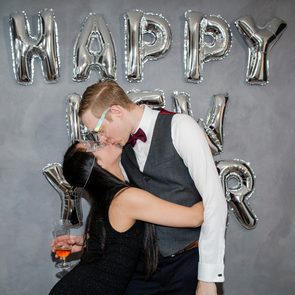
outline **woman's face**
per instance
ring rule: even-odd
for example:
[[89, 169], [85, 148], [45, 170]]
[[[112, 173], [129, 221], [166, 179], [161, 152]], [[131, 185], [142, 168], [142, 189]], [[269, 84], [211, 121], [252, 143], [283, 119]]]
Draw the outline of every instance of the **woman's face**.
[[115, 165], [120, 163], [119, 162], [121, 157], [122, 151], [122, 147], [118, 145], [112, 144], [107, 144], [100, 146], [97, 150], [92, 153], [95, 157], [98, 164], [103, 168], [107, 170], [108, 170]]

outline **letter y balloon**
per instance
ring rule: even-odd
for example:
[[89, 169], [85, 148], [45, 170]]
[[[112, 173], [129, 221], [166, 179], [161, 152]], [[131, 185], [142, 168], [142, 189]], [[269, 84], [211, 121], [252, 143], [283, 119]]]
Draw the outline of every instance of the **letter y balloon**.
[[81, 208], [81, 203], [82, 189], [74, 188], [66, 181], [63, 175], [62, 168], [61, 164], [57, 163], [52, 163], [54, 164], [49, 164], [43, 168], [43, 174], [48, 181], [57, 192], [60, 196], [61, 200], [61, 214], [60, 218], [70, 221], [72, 227], [78, 227], [82, 225], [82, 217], [83, 219]]
[[267, 23], [264, 27], [260, 28], [256, 26], [254, 19], [250, 16], [246, 16], [236, 20], [235, 24], [238, 30], [245, 42], [248, 46], [248, 63], [247, 67], [246, 80], [249, 84], [264, 85], [269, 83], [269, 53], [274, 44], [277, 42], [283, 33], [287, 26], [287, 24], [282, 20], [278, 18], [274, 18]]

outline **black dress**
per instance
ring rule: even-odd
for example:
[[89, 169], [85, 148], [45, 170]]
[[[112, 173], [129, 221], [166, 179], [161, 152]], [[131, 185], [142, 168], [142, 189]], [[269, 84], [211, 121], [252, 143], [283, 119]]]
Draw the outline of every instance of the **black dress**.
[[95, 220], [91, 228], [90, 235], [87, 241], [87, 247], [78, 265], [67, 274], [54, 286], [49, 295], [116, 295], [123, 294], [136, 267], [139, 255], [142, 250], [144, 226], [142, 221], [136, 221], [132, 227], [124, 233], [120, 233], [113, 229], [109, 221], [108, 214], [108, 206], [106, 211], [103, 215], [103, 219], [106, 235], [104, 248], [101, 250], [100, 246], [102, 242], [101, 236], [99, 233], [99, 219]]

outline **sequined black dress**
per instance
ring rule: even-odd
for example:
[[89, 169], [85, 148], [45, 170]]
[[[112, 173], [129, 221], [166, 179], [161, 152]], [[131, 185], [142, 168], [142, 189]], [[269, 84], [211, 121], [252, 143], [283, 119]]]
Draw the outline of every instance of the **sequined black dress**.
[[106, 238], [105, 239], [105, 246], [103, 250], [100, 249], [101, 241], [101, 236], [99, 233], [99, 221], [93, 223], [90, 236], [87, 242], [87, 249], [83, 255], [79, 264], [59, 281], [51, 290], [50, 295], [119, 295], [124, 293], [128, 283], [131, 278], [136, 266], [140, 252], [142, 249], [144, 227], [143, 222], [137, 221], [130, 229], [123, 233], [120, 233], [113, 229], [109, 221], [107, 211], [103, 216], [103, 220], [105, 227]]

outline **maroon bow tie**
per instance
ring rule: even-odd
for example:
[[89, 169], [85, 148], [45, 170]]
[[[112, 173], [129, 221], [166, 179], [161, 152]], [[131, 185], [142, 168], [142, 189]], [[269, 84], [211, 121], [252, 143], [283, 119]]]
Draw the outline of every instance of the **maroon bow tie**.
[[146, 142], [147, 138], [145, 133], [144, 132], [140, 127], [137, 132], [132, 135], [131, 134], [127, 143], [131, 144], [132, 147], [134, 147], [138, 139], [144, 142]]

